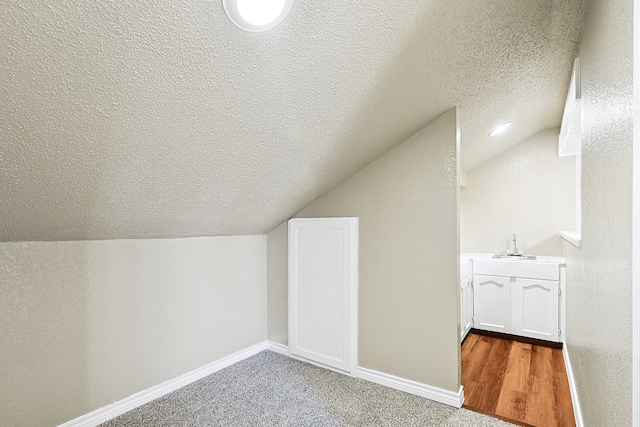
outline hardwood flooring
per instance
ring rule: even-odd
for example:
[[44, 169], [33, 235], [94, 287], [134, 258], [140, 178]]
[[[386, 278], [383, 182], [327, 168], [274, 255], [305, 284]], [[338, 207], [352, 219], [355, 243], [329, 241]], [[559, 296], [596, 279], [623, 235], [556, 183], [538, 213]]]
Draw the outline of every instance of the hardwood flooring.
[[465, 408], [496, 417], [519, 425], [541, 427], [575, 427], [573, 409], [563, 357], [562, 350], [497, 338], [484, 336], [471, 333], [462, 345], [462, 381], [465, 397]]

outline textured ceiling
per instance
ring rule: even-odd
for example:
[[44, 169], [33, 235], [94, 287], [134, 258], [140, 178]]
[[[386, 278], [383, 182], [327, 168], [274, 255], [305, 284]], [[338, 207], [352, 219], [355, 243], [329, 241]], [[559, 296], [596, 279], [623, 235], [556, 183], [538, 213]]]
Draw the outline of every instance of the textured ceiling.
[[[243, 32], [225, 17], [221, 1], [187, 1], [3, 0], [0, 17], [0, 240], [51, 240], [133, 238], [265, 233], [453, 106], [459, 106], [463, 168], [470, 169], [538, 131], [558, 127], [587, 0], [434, 0], [393, 2], [372, 0], [357, 2], [294, 0], [290, 15], [276, 28], [263, 33]], [[514, 123], [506, 135], [489, 142], [488, 131], [507, 119]]]

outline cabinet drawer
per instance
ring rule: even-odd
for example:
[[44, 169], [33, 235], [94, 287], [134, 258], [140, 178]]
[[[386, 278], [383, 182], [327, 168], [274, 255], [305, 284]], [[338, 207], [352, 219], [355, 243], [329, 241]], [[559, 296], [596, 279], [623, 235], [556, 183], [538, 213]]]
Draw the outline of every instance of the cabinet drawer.
[[559, 280], [560, 269], [558, 264], [554, 263], [533, 261], [505, 260], [478, 259], [473, 261], [473, 273], [475, 274], [536, 279], [549, 280]]

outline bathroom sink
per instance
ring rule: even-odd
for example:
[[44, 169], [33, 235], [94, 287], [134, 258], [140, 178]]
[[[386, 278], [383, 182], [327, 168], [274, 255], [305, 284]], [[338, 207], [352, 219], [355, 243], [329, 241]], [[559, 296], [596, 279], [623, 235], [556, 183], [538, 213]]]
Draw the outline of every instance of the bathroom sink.
[[536, 256], [530, 255], [525, 255], [501, 254], [497, 254], [492, 256], [492, 258], [497, 259], [504, 259], [523, 260], [537, 260]]

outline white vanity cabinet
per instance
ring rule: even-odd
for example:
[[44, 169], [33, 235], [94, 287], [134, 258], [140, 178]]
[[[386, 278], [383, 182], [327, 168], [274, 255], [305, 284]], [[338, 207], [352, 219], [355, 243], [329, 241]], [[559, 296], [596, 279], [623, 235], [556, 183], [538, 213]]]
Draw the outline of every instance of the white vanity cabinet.
[[561, 291], [564, 278], [564, 264], [558, 261], [528, 261], [482, 258], [473, 260], [473, 328], [478, 329], [509, 334], [556, 342], [561, 341], [562, 311]]
[[460, 283], [460, 312], [461, 340], [463, 340], [473, 326], [472, 317], [473, 319], [473, 290], [472, 285], [473, 281], [472, 270], [472, 260], [466, 260], [461, 263], [461, 272], [460, 276], [462, 279]]

